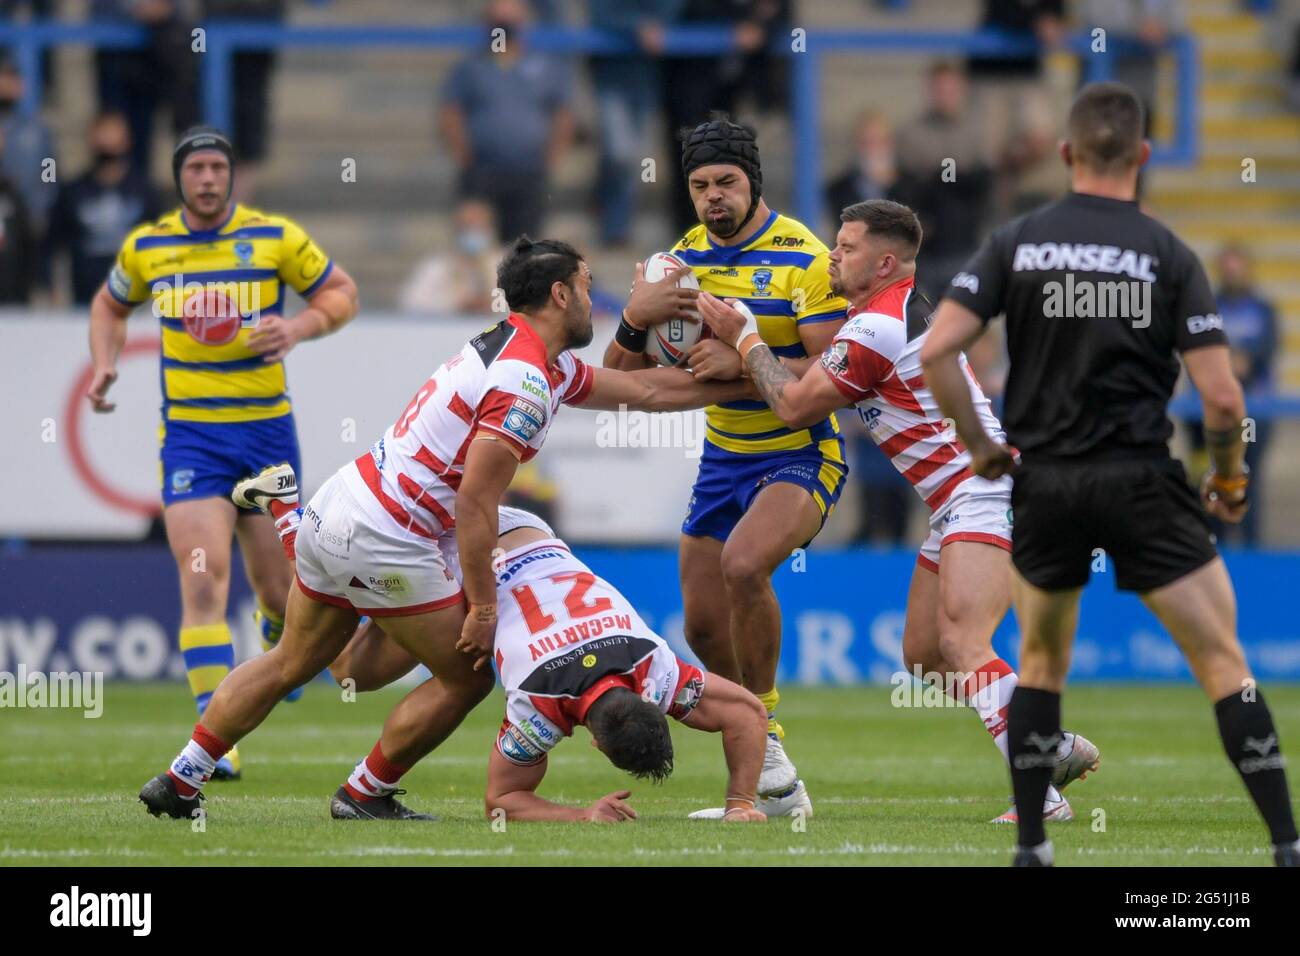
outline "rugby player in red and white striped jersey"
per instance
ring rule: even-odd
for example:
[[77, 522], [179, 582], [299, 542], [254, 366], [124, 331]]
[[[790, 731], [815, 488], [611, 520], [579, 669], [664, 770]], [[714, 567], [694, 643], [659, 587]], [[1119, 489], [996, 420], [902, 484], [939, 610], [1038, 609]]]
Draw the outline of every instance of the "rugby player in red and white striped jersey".
[[[722, 341], [734, 345], [765, 401], [789, 427], [801, 427], [847, 404], [855, 406], [874, 441], [930, 508], [929, 529], [911, 580], [903, 643], [904, 664], [915, 673], [943, 675], [947, 691], [976, 709], [1005, 760], [1007, 756], [1006, 714], [1018, 675], [993, 650], [991, 637], [1010, 606], [1011, 478], [987, 480], [972, 473], [970, 455], [943, 417], [921, 374], [920, 355], [933, 307], [915, 287], [916, 254], [921, 242], [921, 225], [910, 208], [885, 200], [873, 200], [846, 207], [829, 268], [833, 292], [850, 299], [850, 315], [820, 359], [800, 368], [802, 378], [780, 363], [749, 325], [752, 319], [730, 304], [703, 293], [697, 301], [702, 316]], [[1073, 813], [1058, 789], [1096, 768], [1100, 754], [1081, 736], [1065, 733], [1044, 810], [1047, 819], [1069, 820]], [[1002, 429], [963, 356], [972, 400], [987, 431], [1001, 441]], [[994, 822], [1015, 822], [1014, 807]]]
[[[413, 690], [394, 710], [373, 750], [349, 780], [348, 797], [361, 818], [418, 819], [393, 798], [401, 774], [445, 739], [494, 685], [489, 661], [496, 629], [496, 587], [490, 552], [498, 545], [498, 507], [519, 463], [536, 455], [561, 404], [656, 411], [692, 408], [753, 395], [747, 383], [701, 383], [681, 369], [650, 369], [633, 372], [591, 368], [567, 353], [591, 342], [591, 270], [566, 242], [520, 238], [502, 261], [497, 279], [513, 311], [507, 320], [476, 337], [434, 373], [379, 442], [328, 480], [308, 503], [296, 534], [296, 581], [289, 597], [284, 636], [273, 650], [240, 666], [220, 684], [190, 741], [165, 772], [146, 783], [139, 796], [151, 813], [188, 818], [217, 760], [264, 719], [276, 702], [320, 672], [345, 648], [363, 614], [382, 619], [384, 633], [437, 675]], [[263, 473], [271, 495], [275, 479], [297, 490], [292, 474], [276, 475], [274, 467]], [[449, 568], [448, 552], [458, 550], [463, 582]], [[282, 534], [294, 534], [284, 509], [275, 517]]]

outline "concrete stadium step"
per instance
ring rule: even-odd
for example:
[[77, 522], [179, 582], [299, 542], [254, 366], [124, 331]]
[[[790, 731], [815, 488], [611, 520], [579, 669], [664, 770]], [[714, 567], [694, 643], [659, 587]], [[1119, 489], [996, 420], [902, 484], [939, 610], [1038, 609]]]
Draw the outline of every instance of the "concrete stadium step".
[[1284, 212], [1294, 215], [1300, 212], [1300, 194], [1293, 190], [1271, 188], [1259, 183], [1238, 183], [1234, 186], [1208, 185], [1201, 189], [1166, 187], [1156, 184], [1149, 190], [1149, 200], [1158, 206], [1186, 211], [1191, 210], [1233, 212], [1244, 209]]

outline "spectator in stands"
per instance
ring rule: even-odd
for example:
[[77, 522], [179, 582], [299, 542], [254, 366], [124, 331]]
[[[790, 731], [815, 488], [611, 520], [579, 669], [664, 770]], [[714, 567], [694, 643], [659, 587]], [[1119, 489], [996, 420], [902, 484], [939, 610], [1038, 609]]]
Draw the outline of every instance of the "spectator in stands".
[[54, 199], [56, 188], [50, 177], [51, 171], [57, 178], [57, 166], [49, 171], [47, 161], [55, 158], [53, 138], [48, 127], [35, 115], [26, 116], [20, 113], [18, 107], [24, 92], [24, 82], [14, 63], [5, 58], [0, 58], [0, 132], [4, 137], [7, 145], [0, 163], [0, 173], [8, 178], [13, 186], [23, 197], [30, 228], [37, 237], [43, 232], [48, 210]]
[[600, 155], [595, 197], [600, 213], [600, 237], [606, 247], [622, 247], [628, 243], [641, 178], [647, 121], [660, 110], [660, 84], [657, 59], [663, 51], [664, 19], [678, 7], [678, 0], [646, 0], [633, 6], [624, 0], [590, 0], [590, 20], [592, 28], [617, 32], [634, 40], [642, 51], [636, 55], [594, 55], [588, 60], [595, 89]]
[[1141, 101], [1145, 112], [1146, 134], [1150, 135], [1156, 104], [1156, 89], [1159, 51], [1172, 34], [1182, 29], [1184, 24], [1181, 0], [1084, 0], [1081, 12], [1087, 30], [1098, 28], [1105, 30], [1108, 41], [1107, 55], [1111, 65], [1111, 79], [1128, 85]]
[[57, 199], [51, 211], [47, 238], [48, 258], [67, 252], [70, 260], [72, 300], [75, 305], [88, 305], [110, 271], [118, 249], [129, 231], [140, 222], [155, 218], [163, 212], [159, 198], [150, 181], [132, 171], [130, 134], [125, 118], [119, 113], [106, 113], [96, 117], [88, 129], [88, 146], [93, 163], [81, 176], [59, 186]]
[[967, 107], [967, 85], [962, 66], [941, 60], [929, 69], [926, 110], [900, 128], [896, 139], [899, 171], [909, 182], [907, 194], [897, 199], [913, 207], [922, 223], [924, 236], [917, 269], [917, 283], [936, 302], [950, 279], [965, 263], [980, 241], [992, 180], [990, 152], [981, 117]]
[[[785, 108], [784, 63], [765, 52], [770, 41], [777, 35], [789, 36], [790, 1], [782, 0], [679, 0], [679, 13], [670, 21], [673, 26], [727, 26], [732, 30], [736, 51], [724, 56], [669, 56], [661, 63], [667, 140], [666, 154], [676, 168], [682, 147], [678, 135], [683, 128], [692, 128], [717, 109], [735, 115], [741, 96], [752, 92], [758, 109]], [[668, 179], [670, 190], [670, 217], [676, 234], [698, 224], [685, 178], [675, 171]]]
[[1064, 0], [984, 0], [980, 27], [996, 31], [1010, 39], [1038, 43], [1038, 52], [1014, 57], [973, 56], [967, 60], [974, 111], [980, 116], [996, 177], [991, 198], [993, 217], [998, 221], [1037, 205], [1065, 190], [1065, 172], [1054, 153], [1058, 131], [1053, 117], [1065, 114], [1064, 106], [1051, 101], [1042, 54], [1060, 46], [1065, 36]]
[[[442, 90], [439, 125], [460, 170], [459, 194], [485, 197], [495, 212], [499, 239], [504, 243], [523, 233], [540, 235], [546, 213], [548, 176], [572, 140], [574, 122], [571, 110], [571, 76], [566, 63], [526, 50], [522, 35], [528, 12], [519, 0], [490, 0], [484, 17], [490, 34], [484, 38], [483, 52], [455, 65]], [[502, 30], [503, 43], [492, 39], [492, 32]]]
[[197, 86], [197, 60], [192, 50], [192, 27], [179, 0], [92, 0], [91, 17], [94, 21], [139, 24], [148, 29], [148, 47], [137, 50], [104, 49], [96, 52], [100, 112], [119, 112], [126, 116], [131, 133], [133, 171], [149, 176], [154, 115], [159, 104], [165, 102], [170, 105], [173, 129], [178, 133], [199, 122]]
[[[1219, 287], [1216, 293], [1218, 307], [1230, 345], [1232, 368], [1247, 395], [1247, 408], [1256, 407], [1274, 396], [1273, 370], [1279, 343], [1278, 323], [1274, 305], [1254, 288], [1252, 260], [1244, 247], [1234, 244], [1223, 247], [1218, 256]], [[1246, 444], [1246, 463], [1256, 477], [1251, 486], [1252, 507], [1240, 525], [1215, 527], [1221, 537], [1233, 538], [1238, 534], [1245, 545], [1254, 546], [1258, 543], [1263, 505], [1261, 494], [1266, 484], [1260, 479], [1263, 456], [1272, 434], [1272, 421], [1267, 416], [1255, 417], [1254, 439]], [[1198, 427], [1195, 444], [1203, 445], [1203, 435]]]
[[493, 311], [493, 297], [496, 285], [496, 268], [503, 252], [497, 240], [492, 208], [484, 200], [471, 198], [460, 202], [454, 217], [454, 248], [433, 255], [418, 263], [399, 297], [399, 308], [407, 312], [434, 315], [488, 314]]
[[906, 189], [898, 183], [900, 178], [893, 127], [887, 117], [875, 110], [866, 110], [860, 116], [856, 127], [854, 156], [849, 165], [826, 186], [826, 202], [834, 227], [839, 228], [838, 211], [852, 204], [872, 199], [888, 199], [901, 202], [899, 192]]
[[[276, 61], [276, 52], [272, 50], [240, 50], [232, 56], [231, 69], [232, 138], [237, 157], [232, 195], [239, 202], [251, 202], [256, 188], [257, 172], [266, 155], [268, 126], [270, 80]], [[287, 0], [203, 0], [202, 11], [204, 21], [229, 20], [260, 21], [270, 25], [282, 25], [287, 13]]]
[[[25, 304], [30, 300], [36, 263], [35, 249], [36, 241], [21, 190], [3, 173], [3, 163], [0, 162], [0, 305]], [[4, 131], [0, 130], [0, 160], [4, 158], [6, 151]]]

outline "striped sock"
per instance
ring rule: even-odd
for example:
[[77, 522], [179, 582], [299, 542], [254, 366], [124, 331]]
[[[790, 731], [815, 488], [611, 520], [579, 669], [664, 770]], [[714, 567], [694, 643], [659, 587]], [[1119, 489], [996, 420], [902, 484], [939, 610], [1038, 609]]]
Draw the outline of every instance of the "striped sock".
[[[1002, 756], [1009, 763], [1010, 759], [1007, 734], [1007, 717], [1010, 700], [1018, 684], [1018, 675], [1002, 658], [993, 658], [968, 676], [963, 687], [954, 690], [979, 716]], [[1047, 799], [1054, 803], [1062, 798], [1054, 786], [1048, 785]]]
[[768, 713], [768, 735], [780, 741], [784, 741], [784, 729], [777, 721], [775, 715], [780, 698], [779, 691], [774, 687], [769, 692], [755, 695]]
[[358, 764], [343, 786], [354, 799], [361, 801], [383, 798], [393, 793], [397, 788], [399, 779], [409, 768], [395, 764], [386, 759], [381, 751], [380, 742], [376, 743], [370, 754]]
[[174, 782], [178, 794], [185, 799], [192, 799], [209, 780], [218, 761], [231, 747], [201, 724], [196, 724], [191, 740], [173, 761], [168, 771]]
[[268, 608], [262, 601], [258, 600], [256, 609], [254, 613], [254, 619], [258, 627], [263, 651], [270, 650], [281, 638], [284, 626], [284, 620], [282, 615], [277, 614]]
[[231, 633], [228, 624], [224, 622], [215, 624], [180, 628], [179, 643], [186, 669], [189, 686], [194, 697], [199, 714], [202, 715], [213, 693], [222, 680], [234, 666], [234, 650]]

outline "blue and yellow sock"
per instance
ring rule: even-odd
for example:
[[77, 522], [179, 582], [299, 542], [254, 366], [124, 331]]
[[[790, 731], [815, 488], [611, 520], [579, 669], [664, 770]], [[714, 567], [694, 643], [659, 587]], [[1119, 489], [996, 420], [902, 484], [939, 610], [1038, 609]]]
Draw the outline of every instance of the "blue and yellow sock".
[[784, 729], [777, 721], [775, 715], [780, 698], [780, 694], [774, 686], [769, 692], [755, 695], [768, 713], [768, 734], [779, 741], [784, 741]]
[[180, 628], [179, 641], [189, 683], [199, 713], [201, 716], [217, 687], [234, 666], [234, 648], [229, 626], [224, 622], [216, 624]]
[[259, 600], [254, 615], [254, 619], [258, 627], [263, 651], [267, 651], [279, 641], [283, 633], [284, 623], [283, 616], [276, 613]]

